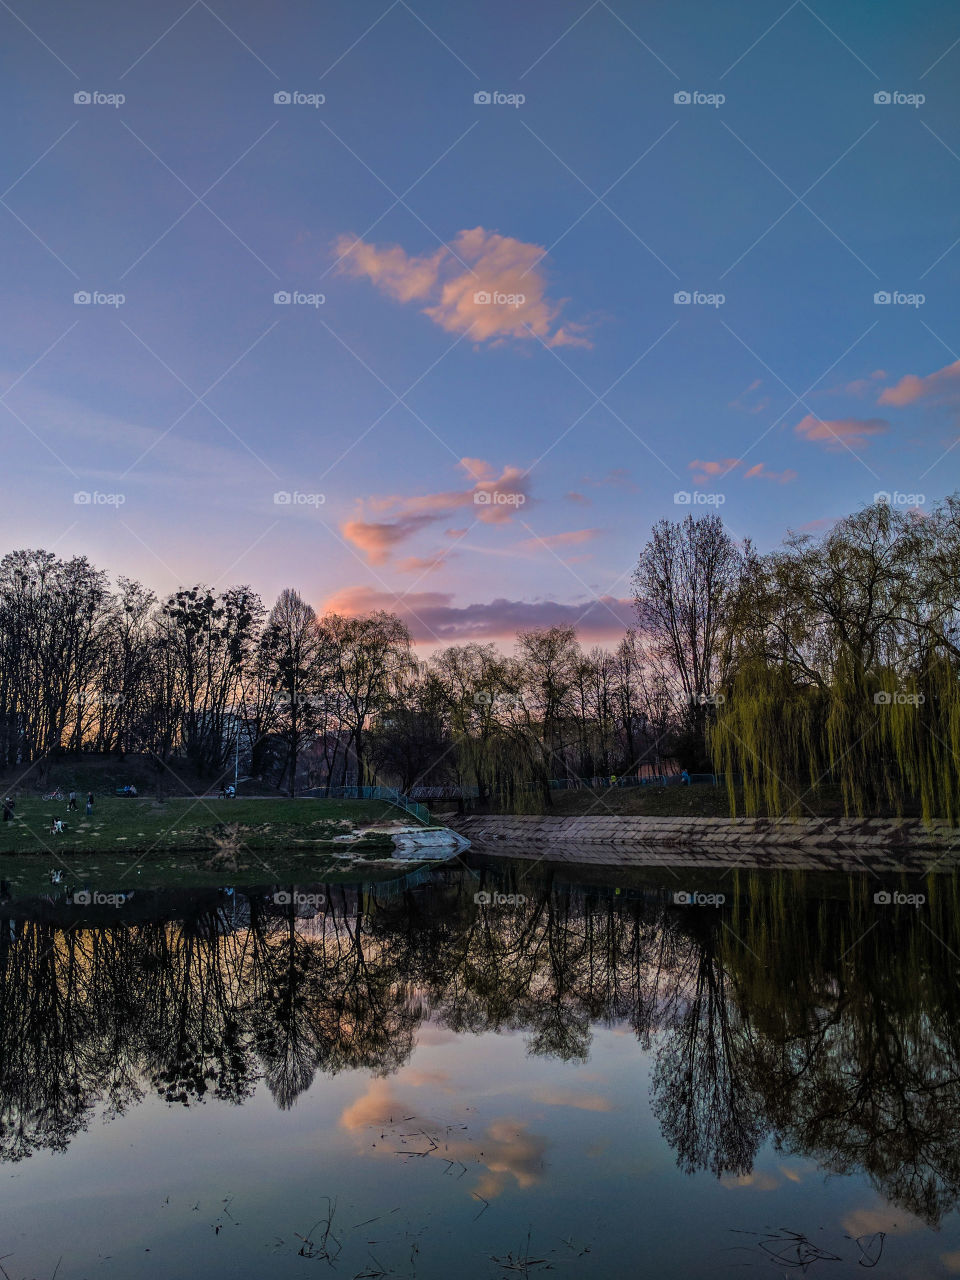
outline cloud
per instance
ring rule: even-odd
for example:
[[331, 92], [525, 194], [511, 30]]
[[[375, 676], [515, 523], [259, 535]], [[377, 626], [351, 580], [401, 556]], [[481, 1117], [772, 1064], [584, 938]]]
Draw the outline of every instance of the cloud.
[[695, 473], [692, 478], [695, 484], [705, 484], [709, 479], [726, 474], [741, 465], [742, 460], [733, 458], [719, 460], [706, 460], [696, 459], [688, 464], [688, 468]]
[[[728, 474], [743, 466], [745, 462], [741, 459], [730, 458], [719, 460], [694, 460], [688, 464], [689, 469], [694, 472], [692, 479], [695, 484], [700, 485], [707, 483], [709, 479]], [[762, 478], [775, 481], [782, 484], [787, 483], [797, 478], [798, 473], [790, 469], [779, 472], [768, 469], [764, 463], [757, 463], [747, 469], [743, 474], [744, 479]]]
[[[460, 510], [472, 509], [473, 519], [488, 524], [508, 524], [530, 500], [528, 474], [516, 466], [505, 466], [499, 475], [489, 463], [479, 459], [463, 458], [459, 464], [473, 482], [470, 488], [409, 496], [389, 495], [369, 498], [366, 505], [371, 513], [387, 513], [389, 518], [375, 521], [359, 518], [345, 522], [340, 528], [344, 538], [362, 551], [373, 564], [384, 564], [396, 548], [435, 522], [448, 519]], [[448, 530], [449, 536], [462, 536], [467, 530]]]
[[830, 448], [861, 446], [865, 445], [870, 437], [888, 432], [891, 424], [886, 420], [879, 418], [856, 418], [852, 417], [829, 420], [822, 420], [808, 413], [795, 427], [795, 432], [809, 441], [823, 444]]
[[402, 1119], [408, 1113], [405, 1105], [394, 1092], [389, 1081], [379, 1078], [375, 1078], [370, 1081], [366, 1092], [345, 1108], [340, 1117], [340, 1125], [349, 1131], [355, 1131], [373, 1125], [384, 1125]]
[[542, 247], [478, 227], [460, 231], [451, 244], [424, 256], [409, 255], [401, 246], [375, 246], [350, 235], [341, 235], [334, 244], [341, 272], [366, 279], [399, 302], [428, 302], [422, 312], [449, 333], [470, 333], [474, 341], [499, 343], [511, 338], [538, 338], [551, 347], [567, 345], [591, 346], [580, 324], [558, 325], [565, 300], [553, 301], [546, 296], [547, 282], [542, 263], [546, 251]]
[[922, 1220], [903, 1209], [889, 1206], [874, 1209], [864, 1208], [851, 1211], [842, 1220], [843, 1229], [855, 1239], [882, 1231], [888, 1234], [903, 1234], [926, 1230]]
[[[728, 407], [738, 409], [753, 414], [761, 412], [768, 407], [771, 402], [768, 396], [755, 398], [753, 394], [758, 391], [762, 384], [762, 379], [757, 379], [752, 382], [736, 397], [728, 403]], [[748, 397], [752, 398], [749, 402]]]
[[953, 395], [960, 389], [960, 359], [924, 377], [913, 375], [906, 375], [895, 386], [884, 389], [878, 400], [879, 404], [901, 407], [914, 403], [922, 399], [941, 398]]
[[418, 572], [427, 573], [435, 571], [445, 565], [450, 557], [448, 552], [440, 552], [435, 555], [423, 557], [411, 556], [399, 561], [395, 567], [402, 572]]
[[371, 563], [382, 564], [388, 559], [392, 549], [432, 523], [431, 515], [405, 517], [391, 522], [374, 523], [356, 520], [347, 522], [340, 528], [344, 537], [364, 552]]
[[748, 469], [744, 474], [745, 479], [761, 478], [771, 480], [783, 484], [787, 483], [797, 478], [798, 474], [795, 470], [789, 469], [779, 472], [767, 469], [764, 463], [758, 463]]
[[485, 603], [476, 603], [460, 606], [454, 604], [452, 593], [433, 591], [397, 594], [367, 586], [352, 586], [340, 590], [325, 601], [321, 611], [355, 616], [384, 609], [403, 618], [417, 643], [460, 643], [472, 639], [488, 640], [512, 638], [518, 631], [564, 624], [576, 625], [581, 638], [596, 640], [618, 640], [626, 629], [637, 624], [632, 600], [606, 596], [579, 603], [513, 601], [501, 598]]
[[600, 535], [602, 530], [595, 528], [586, 528], [548, 535], [536, 536], [524, 540], [519, 544], [523, 549], [535, 550], [546, 548], [552, 549], [584, 544]]
[[876, 390], [875, 383], [883, 380], [888, 376], [885, 370], [875, 370], [867, 377], [853, 380], [843, 386], [843, 391], [854, 396], [861, 397], [868, 393]]
[[591, 500], [582, 493], [575, 491], [569, 491], [563, 495], [565, 499], [571, 502], [582, 505], [591, 505]]

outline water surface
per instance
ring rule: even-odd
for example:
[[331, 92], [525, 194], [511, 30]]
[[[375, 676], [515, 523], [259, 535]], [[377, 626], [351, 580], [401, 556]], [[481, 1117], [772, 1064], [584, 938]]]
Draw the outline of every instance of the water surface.
[[[621, 874], [492, 862], [477, 871], [454, 865], [379, 885], [306, 885], [136, 893], [127, 901], [68, 905], [66, 889], [5, 903], [0, 922], [0, 1255], [11, 1280], [214, 1277], [360, 1276], [489, 1277], [528, 1275], [701, 1277], [800, 1274], [924, 1277], [960, 1274], [960, 1007], [956, 881], [952, 876], [879, 885], [873, 877], [728, 872], [681, 888], [726, 898], [719, 906], [676, 903], [676, 873]], [[873, 901], [878, 887], [928, 898], [918, 906]]]

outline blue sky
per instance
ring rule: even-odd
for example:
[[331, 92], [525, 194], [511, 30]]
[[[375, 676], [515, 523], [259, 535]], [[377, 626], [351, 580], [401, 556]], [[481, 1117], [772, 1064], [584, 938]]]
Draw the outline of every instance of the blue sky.
[[[0, 251], [4, 297], [0, 377], [4, 460], [3, 547], [45, 545], [170, 590], [186, 581], [251, 582], [268, 600], [294, 584], [318, 607], [396, 609], [423, 642], [509, 637], [519, 625], [579, 620], [586, 640], [610, 641], [630, 619], [629, 575], [654, 520], [718, 508], [733, 532], [772, 548], [790, 528], [817, 531], [884, 491], [929, 503], [957, 487], [960, 335], [956, 320], [960, 186], [960, 13], [945, 3], [770, 4], [556, 3], [453, 5], [361, 0], [350, 4], [14, 5], [0, 12], [6, 58]], [[324, 295], [322, 305], [274, 303], [276, 292]], [[274, 102], [275, 93], [324, 94], [323, 104]], [[123, 304], [73, 302], [76, 293], [123, 294]], [[124, 95], [123, 103], [73, 101], [76, 92]], [[479, 92], [524, 96], [522, 104], [473, 101]], [[925, 100], [875, 102], [877, 92]], [[677, 304], [678, 292], [714, 299]]]

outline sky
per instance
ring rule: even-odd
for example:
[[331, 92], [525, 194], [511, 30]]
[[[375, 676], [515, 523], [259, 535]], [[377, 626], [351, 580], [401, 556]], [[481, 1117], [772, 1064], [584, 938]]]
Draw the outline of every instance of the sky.
[[429, 0], [55, 4], [15, 0], [0, 7], [3, 60], [0, 188], [0, 462], [2, 550], [41, 546], [170, 591], [185, 583], [251, 584], [267, 602], [293, 585], [319, 610], [399, 612], [421, 646], [511, 638], [520, 627], [575, 622], [584, 643], [614, 643], [634, 618], [629, 578], [655, 521], [718, 511], [733, 534], [771, 550], [793, 529], [818, 534], [881, 494], [920, 511], [959, 486], [960, 329], [955, 304], [960, 258], [960, 10], [941, 0], [849, 3], [565, 0], [450, 4]]

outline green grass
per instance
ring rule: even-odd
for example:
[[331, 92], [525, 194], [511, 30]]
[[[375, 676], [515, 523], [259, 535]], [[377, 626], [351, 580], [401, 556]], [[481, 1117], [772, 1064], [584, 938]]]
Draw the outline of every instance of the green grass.
[[[408, 823], [412, 820], [399, 809], [379, 801], [295, 800], [279, 798], [222, 800], [179, 797], [163, 800], [149, 798], [97, 797], [92, 817], [85, 816], [83, 795], [78, 800], [79, 812], [68, 813], [66, 799], [57, 803], [23, 795], [17, 798], [14, 820], [0, 824], [0, 855], [54, 853], [60, 856], [95, 853], [160, 857], [166, 854], [190, 852], [212, 854], [224, 846], [261, 851], [335, 848], [334, 837], [348, 833], [354, 828], [388, 821]], [[50, 819], [55, 816], [62, 819], [67, 829], [60, 835], [50, 835]], [[382, 837], [365, 840], [367, 850], [390, 847], [390, 841]]]

